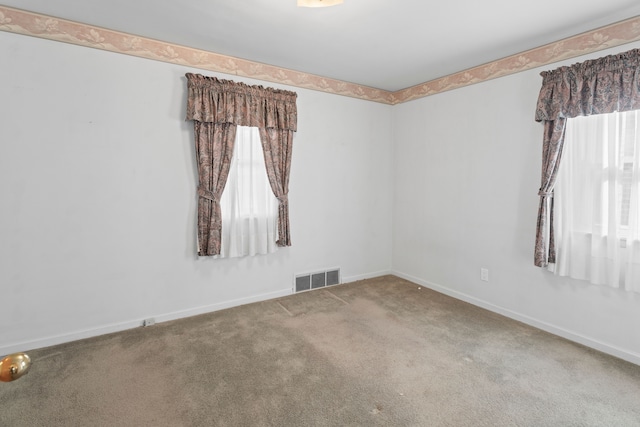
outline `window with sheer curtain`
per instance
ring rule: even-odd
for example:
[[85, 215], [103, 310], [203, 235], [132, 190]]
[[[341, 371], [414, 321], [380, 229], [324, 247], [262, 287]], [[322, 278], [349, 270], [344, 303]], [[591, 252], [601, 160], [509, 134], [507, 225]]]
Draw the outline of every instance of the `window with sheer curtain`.
[[567, 118], [564, 149], [555, 187], [554, 202], [556, 254], [556, 264], [549, 267], [557, 274], [590, 281], [595, 284], [602, 284], [640, 292], [640, 110]]
[[220, 202], [222, 214], [221, 249], [220, 258], [229, 258], [271, 253], [277, 250], [278, 228], [277, 224], [278, 212], [278, 202], [269, 184], [258, 127], [237, 126], [236, 136], [229, 174]]
[[[272, 191], [278, 202], [276, 246], [281, 247], [291, 246], [288, 192], [294, 134], [297, 129], [297, 96], [296, 92], [245, 84], [186, 72], [188, 94], [186, 119], [193, 121], [198, 180], [197, 193], [198, 200], [197, 245], [198, 256], [215, 256], [221, 254], [222, 238], [222, 213], [221, 200], [226, 187], [232, 159], [240, 156], [234, 156], [237, 126], [245, 126], [257, 129], [263, 154], [261, 158], [266, 168], [266, 175]], [[251, 249], [252, 243], [243, 238], [241, 246], [250, 248], [237, 253], [262, 253], [261, 249]], [[226, 233], [229, 237], [227, 247], [232, 247], [234, 238], [239, 234], [232, 229]], [[242, 198], [247, 196], [243, 191]], [[248, 221], [250, 225], [256, 221]], [[240, 215], [235, 218], [245, 218]], [[254, 201], [253, 195], [249, 200]]]

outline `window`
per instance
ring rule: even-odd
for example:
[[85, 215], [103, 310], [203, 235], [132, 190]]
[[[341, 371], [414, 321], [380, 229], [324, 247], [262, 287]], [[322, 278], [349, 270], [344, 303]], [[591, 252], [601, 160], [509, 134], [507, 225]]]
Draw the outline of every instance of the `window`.
[[276, 251], [277, 229], [278, 201], [273, 192], [268, 181], [265, 163], [258, 128], [252, 127], [238, 126], [236, 132], [235, 146], [228, 179], [221, 198], [222, 222], [221, 258], [227, 258], [270, 253]]
[[551, 268], [558, 274], [621, 288], [640, 290], [640, 111], [632, 111], [567, 119], [564, 150], [555, 188], [555, 233], [557, 248], [556, 265]]

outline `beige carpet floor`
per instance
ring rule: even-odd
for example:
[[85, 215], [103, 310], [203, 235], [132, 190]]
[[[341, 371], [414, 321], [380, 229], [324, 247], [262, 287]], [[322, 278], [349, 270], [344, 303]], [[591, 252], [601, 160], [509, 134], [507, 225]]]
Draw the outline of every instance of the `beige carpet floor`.
[[30, 373], [16, 382], [0, 383], [0, 426], [440, 426], [640, 426], [640, 366], [628, 363], [429, 290], [391, 275], [310, 292], [29, 352], [34, 362]]

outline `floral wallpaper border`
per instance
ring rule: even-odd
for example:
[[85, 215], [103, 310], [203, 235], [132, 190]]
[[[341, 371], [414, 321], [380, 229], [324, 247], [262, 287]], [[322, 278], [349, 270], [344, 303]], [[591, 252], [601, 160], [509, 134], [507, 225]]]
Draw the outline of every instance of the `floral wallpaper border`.
[[564, 60], [595, 52], [635, 41], [640, 40], [640, 15], [632, 18], [558, 41], [495, 61], [395, 92], [391, 95], [393, 104], [401, 103], [469, 85], [501, 77]]
[[508, 57], [405, 89], [392, 92], [237, 58], [84, 24], [8, 7], [0, 6], [0, 30], [124, 54], [217, 72], [319, 91], [393, 105], [451, 90], [582, 55], [640, 40], [640, 16], [623, 21]]

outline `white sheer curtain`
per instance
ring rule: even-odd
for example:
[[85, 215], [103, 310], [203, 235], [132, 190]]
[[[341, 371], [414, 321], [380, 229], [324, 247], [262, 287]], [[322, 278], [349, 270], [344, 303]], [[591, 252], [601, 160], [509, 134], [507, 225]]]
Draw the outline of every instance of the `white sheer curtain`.
[[277, 250], [277, 229], [278, 201], [272, 191], [268, 180], [258, 127], [237, 126], [235, 146], [228, 179], [220, 202], [222, 213], [222, 232], [220, 258], [229, 258], [271, 253]]
[[633, 291], [640, 292], [640, 115], [638, 111], [623, 112], [567, 119], [564, 152], [554, 192], [557, 255], [556, 264], [549, 267], [557, 274]]

